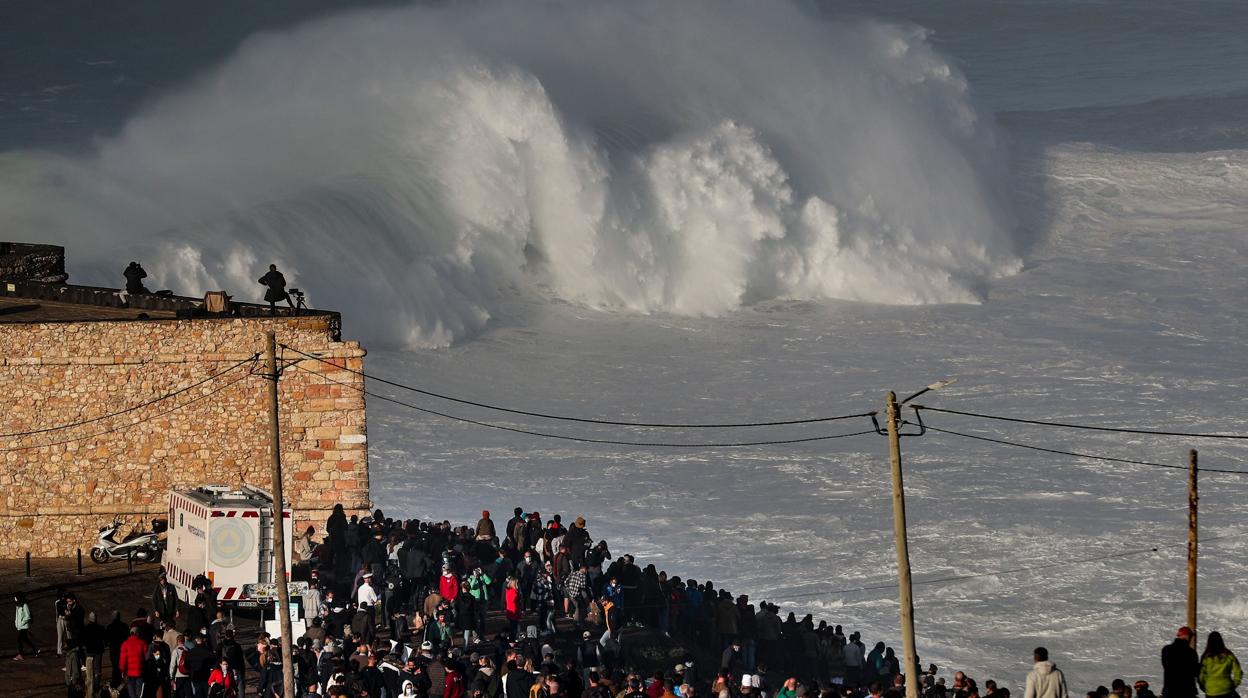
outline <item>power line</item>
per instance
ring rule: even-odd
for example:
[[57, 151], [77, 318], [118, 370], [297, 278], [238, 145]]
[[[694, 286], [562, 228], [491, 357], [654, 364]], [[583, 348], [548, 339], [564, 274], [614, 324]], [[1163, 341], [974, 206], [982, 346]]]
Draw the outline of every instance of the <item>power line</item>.
[[296, 369], [319, 376], [325, 380], [355, 390], [372, 397], [418, 411], [451, 420], [488, 428], [545, 438], [584, 443], [630, 446], [692, 449], [697, 448], [723, 448], [791, 444], [837, 439], [876, 433], [874, 429], [841, 434], [778, 440], [724, 443], [681, 443], [645, 442], [588, 438], [554, 434], [486, 422], [449, 414], [427, 408], [384, 395], [347, 383], [331, 379], [323, 375], [297, 365]]
[[[980, 436], [939, 428], [929, 425], [924, 425], [928, 430], [975, 440], [1049, 453], [1112, 462], [1188, 471], [1188, 466], [1136, 460], [1105, 456], [1054, 449], [1017, 442]], [[1248, 475], [1248, 471], [1199, 467], [1199, 472]]]
[[218, 378], [249, 362], [254, 361], [258, 358], [260, 354], [254, 354], [249, 358], [241, 361], [217, 373], [208, 376], [203, 379], [182, 388], [119, 411], [67, 424], [26, 431], [0, 434], [0, 439], [21, 437], [73, 428], [133, 412], [143, 408], [181, 394]]
[[1217, 434], [1193, 432], [1186, 432], [1117, 427], [1107, 427], [1010, 417], [973, 412], [914, 405], [914, 409], [986, 419], [1043, 426], [1110, 432], [1166, 436], [1175, 436], [1192, 438], [1248, 440], [1248, 435], [1232, 434]]
[[170, 408], [128, 423], [85, 435], [48, 443], [14, 447], [0, 448], [0, 452], [21, 451], [56, 446], [95, 438], [122, 430], [165, 415], [210, 397], [250, 377], [252, 373], [247, 373], [209, 392], [182, 403], [177, 404]]
[[844, 420], [871, 416], [875, 412], [868, 412], [826, 417], [791, 419], [771, 421], [732, 423], [678, 423], [621, 421], [576, 417], [515, 409], [469, 400], [434, 392], [389, 380], [358, 370], [346, 368], [323, 358], [283, 344], [281, 347], [311, 359], [316, 360], [346, 371], [384, 384], [430, 397], [500, 412], [545, 419], [581, 423], [614, 426], [679, 429], [746, 428], [810, 424]]

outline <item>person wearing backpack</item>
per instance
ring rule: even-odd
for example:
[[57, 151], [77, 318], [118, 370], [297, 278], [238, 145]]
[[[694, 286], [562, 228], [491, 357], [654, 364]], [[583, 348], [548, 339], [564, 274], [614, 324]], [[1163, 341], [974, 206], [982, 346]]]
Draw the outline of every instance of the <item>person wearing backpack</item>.
[[169, 672], [172, 683], [172, 692], [174, 696], [180, 697], [189, 694], [187, 683], [189, 679], [189, 673], [186, 655], [188, 649], [185, 635], [178, 634], [170, 652]]

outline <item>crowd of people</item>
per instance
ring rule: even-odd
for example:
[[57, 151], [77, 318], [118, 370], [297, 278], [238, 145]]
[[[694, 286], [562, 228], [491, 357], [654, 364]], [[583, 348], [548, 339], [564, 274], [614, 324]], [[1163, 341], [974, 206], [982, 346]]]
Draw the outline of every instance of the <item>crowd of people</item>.
[[[560, 514], [547, 519], [519, 508], [499, 526], [486, 510], [474, 526], [386, 518], [381, 509], [366, 517], [349, 516], [339, 504], [328, 519], [323, 539], [310, 527], [293, 540], [294, 576], [311, 581], [303, 600], [306, 630], [296, 639], [291, 670], [299, 697], [401, 698], [898, 698], [905, 693], [904, 669], [894, 649], [879, 641], [869, 650], [859, 633], [791, 612], [782, 618], [779, 606], [731, 593], [711, 582], [671, 576], [652, 565], [641, 567], [631, 555], [613, 556], [606, 541], [594, 540], [581, 516], [566, 527]], [[59, 593], [55, 606], [57, 653], [64, 656], [70, 696], [150, 698], [238, 698], [251, 684], [262, 697], [283, 696], [284, 670], [278, 641], [263, 633], [243, 647], [206, 577], [194, 580], [195, 598], [186, 605], [162, 574], [147, 608], [126, 623], [116, 611], [105, 626], [69, 592]], [[1198, 657], [1183, 627], [1162, 653], [1163, 698], [1196, 698], [1198, 688], [1210, 698], [1230, 698], [1242, 679], [1240, 664], [1215, 631]], [[915, 664], [924, 698], [1009, 698], [1010, 690], [990, 680], [980, 683], [958, 670], [947, 679], [934, 664], [922, 670]], [[1036, 648], [1022, 698], [1068, 698], [1064, 677], [1043, 647]], [[1087, 698], [1156, 698], [1147, 682], [1118, 680], [1087, 694]], [[32, 612], [25, 598], [17, 596], [18, 660], [38, 651], [31, 636]], [[628, 652], [630, 644], [655, 643], [675, 649], [676, 666], [655, 666], [650, 656]], [[110, 680], [102, 680], [105, 653], [113, 670]]]

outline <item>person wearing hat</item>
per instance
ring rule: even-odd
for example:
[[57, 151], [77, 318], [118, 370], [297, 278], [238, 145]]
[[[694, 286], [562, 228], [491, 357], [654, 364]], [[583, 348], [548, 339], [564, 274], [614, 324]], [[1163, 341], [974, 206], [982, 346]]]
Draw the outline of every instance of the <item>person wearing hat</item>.
[[524, 535], [525, 539], [521, 549], [535, 549], [541, 557], [542, 552], [538, 543], [542, 541], [543, 528], [540, 512], [530, 512], [525, 527]]
[[594, 638], [590, 630], [582, 631], [581, 641], [577, 646], [576, 655], [577, 661], [581, 668], [585, 685], [593, 683], [590, 678], [591, 673], [596, 673], [604, 664], [599, 643]]
[[454, 604], [460, 593], [461, 588], [459, 579], [454, 573], [450, 565], [444, 565], [441, 576], [439, 580], [439, 592], [443, 599], [449, 603]]
[[481, 519], [477, 522], [475, 530], [475, 538], [479, 541], [494, 541], [496, 537], [496, 528], [488, 510], [483, 510]]
[[356, 599], [358, 604], [362, 607], [366, 606], [371, 607], [379, 601], [379, 597], [373, 585], [374, 574], [371, 570], [364, 573], [362, 582], [357, 590]]
[[1200, 663], [1192, 644], [1193, 632], [1186, 626], [1182, 626], [1176, 632], [1175, 640], [1164, 648], [1161, 653], [1161, 661], [1163, 669], [1163, 677], [1162, 698], [1195, 698], [1197, 691], [1197, 678]]
[[584, 517], [578, 516], [571, 527], [565, 535], [562, 543], [568, 547], [573, 564], [579, 564], [584, 558], [590, 543], [590, 537], [587, 531]]

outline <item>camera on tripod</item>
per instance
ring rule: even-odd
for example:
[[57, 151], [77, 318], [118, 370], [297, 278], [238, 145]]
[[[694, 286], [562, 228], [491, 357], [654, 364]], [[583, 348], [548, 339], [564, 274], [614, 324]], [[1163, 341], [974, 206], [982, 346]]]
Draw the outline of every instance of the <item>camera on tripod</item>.
[[294, 300], [296, 309], [306, 309], [307, 307], [305, 301], [305, 293], [297, 288], [291, 288], [287, 290], [289, 294]]

